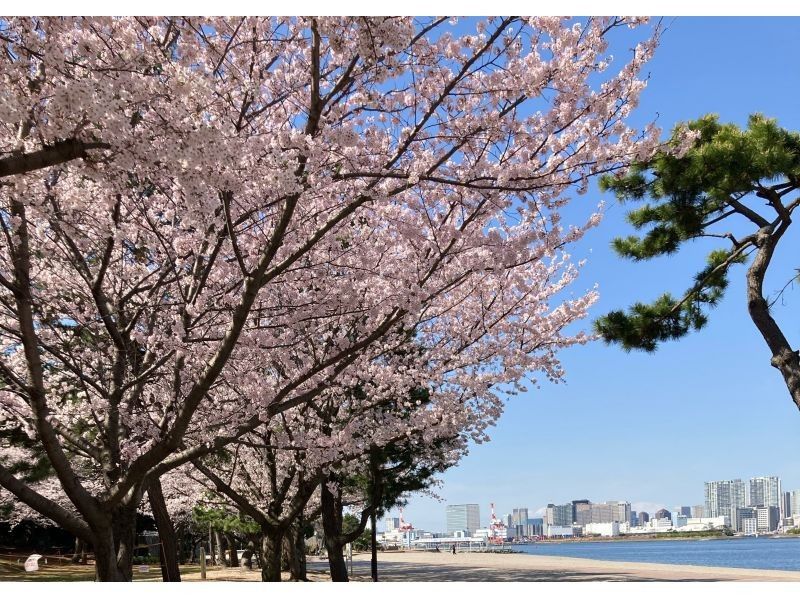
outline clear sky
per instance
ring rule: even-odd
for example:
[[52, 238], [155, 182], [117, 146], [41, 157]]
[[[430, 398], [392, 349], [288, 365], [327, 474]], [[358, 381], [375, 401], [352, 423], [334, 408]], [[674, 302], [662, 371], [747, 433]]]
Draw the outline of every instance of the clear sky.
[[[663, 345], [655, 354], [629, 353], [598, 342], [561, 353], [568, 379], [564, 385], [548, 384], [510, 401], [489, 443], [474, 447], [460, 465], [444, 475], [438, 493], [444, 501], [414, 495], [405, 510], [405, 519], [418, 528], [436, 532], [444, 529], [446, 503], [480, 503], [482, 525], [487, 525], [491, 501], [500, 515], [516, 507], [528, 507], [531, 514], [547, 504], [587, 498], [593, 501], [627, 500], [652, 513], [656, 508], [703, 503], [703, 481], [769, 475], [781, 476], [784, 490], [800, 488], [800, 413], [793, 404], [778, 372], [769, 365], [769, 352], [747, 315], [741, 267], [706, 329], [681, 341]], [[760, 111], [788, 129], [800, 130], [800, 65], [796, 44], [800, 36], [800, 18], [690, 18], [664, 19], [669, 26], [649, 70], [651, 78], [633, 123], [642, 125], [655, 119], [667, 133], [674, 123], [715, 111], [723, 120], [744, 124], [749, 114]], [[687, 288], [710, 244], [697, 244], [672, 257], [638, 265], [616, 258], [608, 245], [613, 237], [633, 232], [624, 220], [625, 209], [608, 196], [605, 221], [576, 246], [572, 256], [589, 260], [575, 289], [580, 292], [598, 282], [602, 297], [591, 313], [594, 317], [637, 300], [650, 300], [667, 289], [678, 295]], [[795, 230], [772, 266], [780, 275], [768, 280], [765, 289], [778, 291], [800, 263], [800, 234]], [[795, 348], [800, 334], [800, 288], [789, 289], [774, 311]], [[576, 212], [589, 212], [602, 197], [598, 190], [577, 199]]]

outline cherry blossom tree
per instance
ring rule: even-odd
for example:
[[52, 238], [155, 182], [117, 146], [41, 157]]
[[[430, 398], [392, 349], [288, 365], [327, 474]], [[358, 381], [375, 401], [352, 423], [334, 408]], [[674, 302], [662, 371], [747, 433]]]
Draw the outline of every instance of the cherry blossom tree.
[[[643, 40], [618, 67], [610, 59], [607, 39], [617, 28], [641, 25], [642, 19], [606, 18], [584, 20], [508, 17], [475, 21], [467, 34], [448, 18], [9, 18], [0, 22], [0, 236], [0, 418], [30, 432], [51, 466], [66, 501], [55, 500], [35, 490], [0, 460], [0, 486], [94, 547], [98, 580], [130, 580], [135, 513], [149, 484], [171, 470], [219, 449], [293, 408], [323, 400], [345, 400], [346, 392], [369, 380], [373, 402], [415, 387], [436, 387], [437, 403], [423, 415], [457, 431], [468, 414], [477, 439], [502, 408], [498, 389], [531, 375], [560, 379], [557, 349], [586, 340], [563, 332], [594, 300], [593, 292], [567, 297], [564, 291], [578, 276], [566, 250], [597, 217], [573, 228], [560, 225], [567, 189], [586, 190], [589, 178], [648, 156], [656, 142], [655, 130], [638, 133], [624, 123], [644, 86], [639, 73], [654, 49], [656, 37]], [[345, 435], [331, 441], [331, 451], [348, 444]], [[424, 350], [401, 353], [410, 340]]]

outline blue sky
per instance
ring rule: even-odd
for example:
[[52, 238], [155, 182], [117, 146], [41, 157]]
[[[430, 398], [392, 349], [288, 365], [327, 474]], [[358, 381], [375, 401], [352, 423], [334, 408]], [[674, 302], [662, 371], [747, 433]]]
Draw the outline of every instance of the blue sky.
[[[655, 354], [628, 353], [598, 342], [561, 353], [568, 379], [564, 385], [549, 384], [510, 401], [489, 443], [474, 447], [460, 465], [442, 476], [443, 484], [437, 491], [444, 501], [414, 495], [405, 510], [405, 519], [419, 528], [434, 531], [445, 529], [445, 504], [469, 502], [480, 503], [482, 525], [488, 522], [490, 501], [501, 515], [516, 507], [528, 507], [532, 512], [549, 503], [584, 498], [594, 501], [627, 500], [647, 509], [703, 503], [703, 481], [762, 475], [780, 475], [785, 490], [800, 488], [800, 417], [777, 371], [769, 365], [769, 353], [746, 313], [742, 269], [737, 270], [724, 300], [705, 329], [681, 341], [663, 345]], [[800, 36], [800, 18], [688, 18], [664, 19], [669, 27], [649, 68], [651, 80], [632, 123], [642, 125], [655, 119], [667, 133], [674, 123], [715, 111], [723, 120], [742, 124], [755, 111], [777, 119], [786, 128], [800, 130], [800, 66], [796, 44]], [[651, 263], [634, 264], [616, 258], [608, 245], [613, 237], [633, 232], [624, 220], [625, 209], [608, 196], [606, 218], [573, 250], [574, 259], [589, 258], [576, 291], [599, 283], [601, 298], [591, 313], [593, 317], [638, 300], [649, 300], [666, 290], [678, 294], [685, 290], [711, 244], [698, 244], [674, 256]], [[800, 235], [796, 230], [776, 257], [774, 278], [767, 280], [766, 290], [779, 290], [799, 263]], [[794, 346], [798, 346], [800, 288], [789, 289], [774, 312]], [[589, 213], [603, 196], [596, 190], [576, 200], [574, 214]]]

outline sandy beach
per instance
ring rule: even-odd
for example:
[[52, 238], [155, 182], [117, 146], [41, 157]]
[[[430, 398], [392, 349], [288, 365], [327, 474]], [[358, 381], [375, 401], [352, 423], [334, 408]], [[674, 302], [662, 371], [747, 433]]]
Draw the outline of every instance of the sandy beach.
[[[379, 576], [382, 581], [418, 582], [423, 581], [672, 581], [800, 581], [800, 571], [780, 571], [608, 561], [561, 557], [521, 554], [466, 553], [383, 552], [379, 554]], [[354, 558], [354, 580], [366, 580], [369, 576], [369, 554], [356, 554]], [[316, 571], [327, 563], [309, 562], [309, 569]]]

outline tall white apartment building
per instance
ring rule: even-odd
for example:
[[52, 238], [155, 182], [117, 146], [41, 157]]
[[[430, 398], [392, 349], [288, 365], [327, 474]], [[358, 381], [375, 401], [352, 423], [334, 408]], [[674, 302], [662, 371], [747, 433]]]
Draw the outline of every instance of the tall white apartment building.
[[758, 506], [775, 507], [781, 510], [781, 483], [779, 478], [775, 476], [760, 476], [751, 478], [747, 486], [747, 506], [758, 507]]
[[735, 519], [735, 509], [746, 506], [746, 496], [745, 485], [740, 478], [726, 481], [713, 481], [705, 483], [705, 506], [704, 513], [705, 517], [713, 517], [727, 516]]

